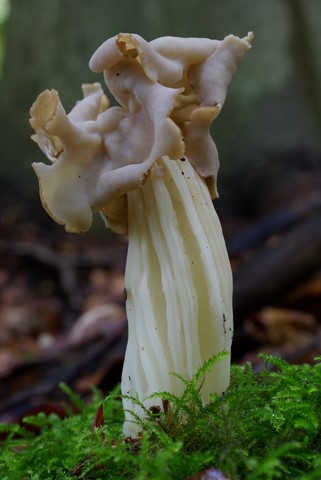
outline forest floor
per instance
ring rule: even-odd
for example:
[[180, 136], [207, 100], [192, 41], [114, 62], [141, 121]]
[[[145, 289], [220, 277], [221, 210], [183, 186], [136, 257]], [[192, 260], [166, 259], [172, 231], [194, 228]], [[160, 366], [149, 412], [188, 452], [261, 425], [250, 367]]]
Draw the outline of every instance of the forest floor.
[[[106, 231], [102, 222], [95, 222], [94, 231], [82, 236], [66, 234], [61, 226], [55, 225], [42, 209], [39, 199], [22, 197], [18, 187], [9, 188], [6, 183], [0, 192], [0, 422], [19, 421], [22, 417], [40, 411], [61, 413], [65, 397], [58, 384], [63, 381], [86, 398], [90, 397], [91, 385], [95, 385], [106, 393], [119, 382], [126, 343], [127, 327], [125, 308], [124, 279], [127, 246], [126, 239]], [[233, 361], [240, 363], [251, 361], [256, 369], [263, 367], [256, 355], [261, 351], [276, 354], [293, 363], [312, 362], [321, 352], [321, 166], [320, 156], [299, 152], [294, 155], [278, 156], [272, 159], [268, 166], [250, 172], [248, 178], [231, 190], [226, 184], [220, 191], [221, 197], [215, 204], [222, 222], [234, 274], [235, 333], [233, 347]]]

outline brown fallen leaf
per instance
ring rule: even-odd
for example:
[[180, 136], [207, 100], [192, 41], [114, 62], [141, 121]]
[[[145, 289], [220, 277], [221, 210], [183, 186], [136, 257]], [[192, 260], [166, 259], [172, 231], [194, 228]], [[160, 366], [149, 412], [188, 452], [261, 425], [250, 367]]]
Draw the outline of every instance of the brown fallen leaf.
[[106, 334], [110, 335], [112, 331], [117, 331], [123, 328], [127, 325], [126, 313], [124, 307], [117, 304], [101, 304], [91, 308], [85, 312], [76, 320], [69, 333], [69, 338], [73, 341], [81, 341], [82, 339], [91, 338], [98, 334]]
[[93, 421], [92, 424], [91, 430], [93, 431], [97, 428], [99, 428], [103, 426], [105, 424], [104, 415], [103, 405], [101, 404], [100, 404], [97, 410]]
[[279, 345], [286, 344], [294, 347], [298, 347], [305, 343], [310, 336], [314, 333], [317, 325], [316, 319], [312, 314], [300, 311], [270, 307], [266, 307], [245, 320], [244, 325], [245, 330], [249, 334], [256, 340], [266, 345]]

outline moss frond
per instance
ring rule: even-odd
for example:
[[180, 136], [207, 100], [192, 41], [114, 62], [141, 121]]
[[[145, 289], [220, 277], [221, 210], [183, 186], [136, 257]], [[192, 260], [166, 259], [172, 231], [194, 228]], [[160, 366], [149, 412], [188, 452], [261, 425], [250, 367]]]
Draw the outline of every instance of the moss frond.
[[0, 459], [0, 473], [3, 480], [80, 479], [183, 480], [206, 468], [215, 467], [234, 480], [318, 480], [321, 476], [321, 358], [316, 359], [315, 365], [291, 365], [280, 359], [269, 355], [264, 355], [265, 369], [256, 373], [251, 365], [233, 366], [231, 384], [224, 396], [213, 395], [209, 404], [202, 405], [199, 390], [203, 377], [214, 362], [221, 358], [215, 357], [201, 367], [189, 383], [182, 379], [184, 390], [179, 397], [166, 392], [158, 392], [152, 396], [163, 401], [164, 411], [145, 409], [146, 418], [134, 420], [143, 424], [143, 431], [139, 439], [124, 439], [122, 432], [124, 417], [118, 388], [103, 401], [105, 424], [98, 428], [93, 428], [92, 423], [98, 406], [102, 401], [100, 393], [95, 391], [93, 404], [84, 404], [67, 386], [62, 387], [75, 404], [76, 412], [62, 419], [55, 415], [46, 416], [42, 413], [25, 419], [23, 425], [0, 425], [0, 433], [7, 438], [3, 443]]

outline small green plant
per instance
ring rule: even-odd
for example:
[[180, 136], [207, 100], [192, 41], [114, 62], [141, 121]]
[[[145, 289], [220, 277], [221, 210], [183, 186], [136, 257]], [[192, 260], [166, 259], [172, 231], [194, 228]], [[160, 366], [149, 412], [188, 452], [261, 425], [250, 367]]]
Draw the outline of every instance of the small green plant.
[[[209, 404], [204, 406], [199, 393], [205, 374], [212, 365], [223, 358], [223, 353], [206, 362], [190, 381], [177, 376], [184, 385], [184, 391], [179, 397], [166, 392], [159, 392], [151, 397], [162, 398], [164, 412], [157, 408], [145, 409], [145, 419], [135, 418], [143, 427], [142, 434], [136, 439], [124, 439], [122, 432], [124, 416], [118, 388], [105, 400], [95, 391], [93, 403], [87, 405], [64, 385], [63, 390], [68, 393], [80, 413], [68, 415], [64, 420], [53, 414], [46, 417], [43, 413], [25, 419], [22, 425], [1, 425], [0, 432], [7, 433], [0, 457], [0, 478], [4, 480], [82, 479], [183, 480], [208, 467], [215, 467], [234, 480], [317, 480], [321, 478], [321, 357], [312, 365], [293, 366], [276, 357], [264, 355], [265, 367], [262, 372], [255, 373], [251, 365], [233, 367], [231, 385], [223, 396], [213, 395]], [[93, 422], [97, 408], [100, 413], [98, 419]], [[102, 403], [104, 416], [100, 407]]]

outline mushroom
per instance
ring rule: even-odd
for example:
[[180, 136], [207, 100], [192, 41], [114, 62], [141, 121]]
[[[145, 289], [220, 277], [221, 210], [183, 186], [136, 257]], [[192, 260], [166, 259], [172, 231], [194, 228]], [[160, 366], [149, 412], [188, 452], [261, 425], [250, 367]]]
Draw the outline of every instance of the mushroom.
[[[162, 409], [162, 400], [148, 397], [155, 392], [166, 391], [179, 395], [184, 387], [172, 371], [189, 380], [204, 362], [217, 353], [224, 351], [230, 353], [233, 327], [232, 296], [232, 275], [221, 227], [212, 202], [217, 195], [216, 179], [219, 166], [217, 151], [209, 132], [209, 127], [222, 108], [229, 82], [251, 44], [253, 33], [242, 39], [229, 35], [221, 41], [207, 39], [164, 37], [148, 42], [136, 34], [119, 34], [101, 45], [90, 60], [90, 68], [96, 72], [103, 71], [106, 84], [120, 106], [110, 107], [99, 83], [83, 86], [84, 97], [67, 115], [55, 90], [46, 91], [39, 95], [30, 111], [30, 122], [36, 133], [33, 138], [53, 164], [34, 163], [33, 167], [38, 177], [43, 206], [56, 222], [64, 225], [67, 231], [81, 233], [89, 229], [94, 211], [101, 212], [107, 226], [117, 232], [128, 235], [128, 252], [125, 276], [127, 295], [126, 305], [129, 333], [121, 384], [125, 414], [124, 435], [136, 436], [142, 427], [134, 419], [144, 416], [144, 411], [132, 398], [138, 398], [146, 408], [157, 405]], [[220, 394], [228, 388], [230, 377], [230, 354], [207, 373], [200, 392], [204, 403], [209, 401], [211, 392]]]

